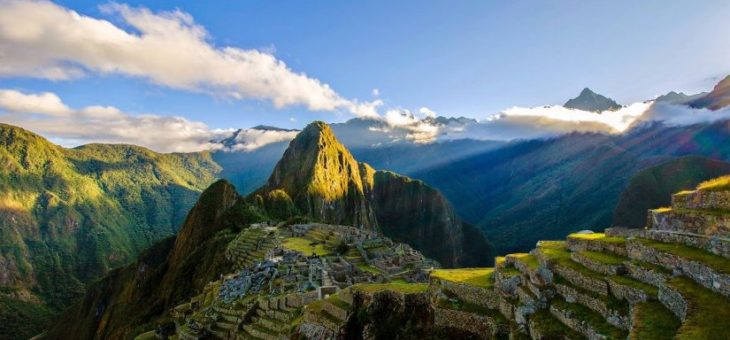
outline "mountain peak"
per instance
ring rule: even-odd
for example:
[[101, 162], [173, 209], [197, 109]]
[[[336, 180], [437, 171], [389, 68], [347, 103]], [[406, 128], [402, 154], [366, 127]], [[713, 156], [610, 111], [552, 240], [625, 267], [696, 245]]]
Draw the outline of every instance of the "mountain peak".
[[595, 112], [600, 112], [608, 110], [616, 110], [622, 107], [612, 99], [596, 93], [586, 86], [581, 92], [578, 97], [569, 100], [562, 106], [569, 108]]
[[708, 108], [712, 110], [717, 110], [725, 107], [730, 106], [730, 75], [729, 75], [716, 84], [711, 92], [700, 98], [690, 103], [691, 107]]
[[291, 142], [263, 188], [256, 193], [265, 196], [272, 191], [282, 189], [303, 212], [318, 219], [340, 224], [347, 224], [369, 228], [378, 228], [373, 212], [366, 203], [365, 193], [365, 178], [368, 173], [354, 158], [348, 150], [338, 141], [329, 125], [320, 121], [316, 121], [306, 126]]

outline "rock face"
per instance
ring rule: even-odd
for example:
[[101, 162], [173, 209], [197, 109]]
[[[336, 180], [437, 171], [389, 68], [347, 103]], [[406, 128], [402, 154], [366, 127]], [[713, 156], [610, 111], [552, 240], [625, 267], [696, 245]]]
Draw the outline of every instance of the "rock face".
[[[294, 203], [295, 211], [315, 220], [333, 224], [351, 225], [373, 230], [382, 230], [384, 235], [408, 244], [447, 267], [484, 264], [488, 262], [493, 249], [481, 233], [460, 220], [449, 203], [439, 192], [422, 182], [387, 171], [377, 171], [365, 163], [358, 163], [350, 153], [336, 138], [328, 125], [321, 122], [314, 122], [306, 127], [292, 142], [275, 168], [266, 185], [249, 196], [250, 201], [259, 201], [265, 207], [274, 205], [286, 207], [289, 199]], [[279, 203], [273, 203], [273, 195]]]
[[613, 100], [594, 92], [588, 88], [584, 88], [578, 97], [568, 100], [563, 106], [567, 108], [579, 109], [580, 110], [596, 112], [600, 112], [608, 110], [616, 110], [621, 108], [621, 106]]

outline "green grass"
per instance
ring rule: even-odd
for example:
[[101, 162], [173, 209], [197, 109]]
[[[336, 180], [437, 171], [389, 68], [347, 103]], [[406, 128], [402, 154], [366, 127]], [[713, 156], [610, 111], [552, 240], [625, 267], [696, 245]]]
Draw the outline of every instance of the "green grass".
[[571, 339], [582, 339], [586, 337], [565, 325], [553, 316], [547, 309], [543, 309], [534, 313], [529, 316], [529, 320], [533, 322], [534, 326], [538, 329], [540, 334], [546, 339], [562, 339], [566, 338]]
[[510, 278], [515, 276], [522, 275], [522, 272], [521, 272], [516, 268], [511, 265], [509, 266], [503, 266], [498, 268], [497, 271], [505, 278]]
[[673, 211], [671, 207], [660, 207], [662, 208], [651, 209], [651, 211], [658, 213], [665, 213]]
[[532, 270], [537, 270], [539, 266], [539, 263], [537, 259], [534, 255], [526, 253], [518, 253], [516, 254], [511, 254], [506, 256], [509, 258], [513, 258], [518, 261], [524, 263], [526, 266]]
[[589, 251], [582, 251], [578, 253], [579, 255], [593, 261], [608, 265], [620, 265], [624, 263], [628, 259], [624, 257], [608, 253]]
[[624, 315], [628, 315], [629, 311], [629, 303], [619, 300], [614, 297], [610, 295], [606, 296], [573, 284], [564, 278], [560, 276], [556, 275], [554, 278], [554, 283], [564, 285], [569, 287], [575, 290], [580, 294], [585, 295], [598, 300], [604, 303], [609, 309], [614, 310]]
[[730, 299], [715, 293], [701, 286], [694, 281], [684, 276], [678, 276], [670, 280], [668, 284], [673, 288], [677, 289], [690, 304], [685, 321], [679, 329], [677, 333], [677, 339], [727, 339], [728, 333], [727, 321], [730, 320]]
[[329, 296], [326, 300], [336, 306], [340, 308], [345, 310], [349, 310], [350, 306], [348, 303], [340, 299], [338, 295], [331, 295], [333, 296]]
[[441, 299], [437, 301], [437, 306], [441, 308], [461, 311], [469, 313], [477, 314], [482, 316], [486, 316], [491, 318], [498, 324], [507, 324], [508, 321], [499, 311], [491, 309], [460, 300], [451, 301], [447, 299]]
[[383, 272], [379, 269], [375, 267], [368, 265], [365, 263], [359, 263], [355, 266], [359, 269], [365, 272], [367, 272], [375, 274], [382, 274]]
[[352, 286], [352, 289], [364, 292], [373, 293], [384, 291], [393, 291], [407, 294], [412, 293], [422, 293], [427, 291], [429, 285], [422, 283], [412, 283], [394, 282], [389, 283], [385, 283], [375, 284], [377, 283], [357, 284]]
[[316, 254], [321, 256], [326, 255], [332, 254], [332, 250], [319, 242], [304, 238], [298, 237], [291, 237], [293, 238], [288, 238], [283, 241], [282, 246], [290, 250], [297, 251], [302, 253], [306, 256], [310, 256], [316, 253]]
[[494, 283], [493, 278], [494, 268], [461, 268], [459, 269], [437, 269], [431, 272], [431, 277], [447, 281], [462, 283], [485, 288], [491, 288]]
[[700, 262], [717, 271], [724, 274], [730, 274], [730, 260], [718, 255], [716, 255], [698, 248], [688, 246], [674, 243], [663, 243], [645, 239], [640, 239], [640, 242], [644, 245], [655, 249], [664, 252], [690, 260]]
[[627, 240], [623, 237], [609, 237], [602, 233], [598, 233], [582, 234], [574, 233], [569, 235], [568, 234], [568, 238], [575, 239], [595, 241], [612, 244], [625, 244]]
[[713, 191], [719, 191], [730, 190], [730, 176], [723, 176], [717, 178], [700, 183], [697, 187], [698, 190]]
[[573, 318], [577, 318], [586, 322], [595, 330], [611, 339], [626, 339], [627, 335], [627, 332], [616, 327], [606, 322], [602, 315], [582, 305], [575, 303], [569, 303], [559, 297], [552, 300], [552, 305], [561, 310], [568, 310]]
[[607, 279], [619, 284], [631, 287], [643, 291], [648, 295], [652, 297], [656, 297], [658, 293], [658, 289], [653, 286], [640, 281], [635, 280], [631, 278], [623, 276], [608, 276]]
[[630, 334], [630, 339], [646, 339], [667, 340], [674, 339], [678, 329], [681, 325], [681, 322], [674, 314], [658, 301], [650, 301], [634, 305], [635, 315]]

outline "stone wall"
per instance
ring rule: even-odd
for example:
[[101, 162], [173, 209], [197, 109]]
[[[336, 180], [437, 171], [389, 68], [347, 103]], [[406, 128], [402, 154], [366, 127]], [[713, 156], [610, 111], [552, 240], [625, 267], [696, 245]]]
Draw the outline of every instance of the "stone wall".
[[453, 328], [477, 335], [481, 338], [487, 339], [492, 338], [497, 331], [497, 326], [493, 319], [486, 316], [461, 311], [442, 308], [434, 308], [434, 327]]
[[672, 195], [672, 207], [676, 209], [699, 209], [722, 210], [730, 210], [730, 191], [695, 191], [690, 193], [683, 193]]
[[687, 315], [688, 307], [688, 303], [683, 297], [681, 293], [665, 285], [659, 286], [658, 298], [660, 302], [677, 316], [680, 320], [685, 321]]
[[730, 239], [713, 236], [701, 235], [681, 232], [654, 230], [647, 230], [646, 237], [659, 242], [668, 243], [677, 243], [702, 249], [707, 251], [730, 259]]
[[623, 315], [616, 311], [611, 309], [601, 300], [579, 292], [573, 288], [562, 284], [557, 284], [556, 287], [557, 292], [568, 302], [573, 303], [577, 302], [599, 313], [610, 323], [617, 327], [628, 330], [630, 321], [627, 315]]
[[730, 297], [730, 275], [719, 273], [702, 263], [694, 261], [671, 254], [662, 252], [643, 244], [638, 240], [629, 240], [627, 247], [631, 258], [655, 264], [670, 269], [679, 269], [681, 272], [707, 288], [724, 295]]
[[323, 304], [323, 309], [336, 318], [341, 321], [346, 321], [347, 319], [348, 314], [348, 310], [339, 307], [330, 302], [325, 300]]
[[567, 237], [566, 244], [569, 249], [574, 252], [585, 251], [605, 252], [625, 256], [626, 256], [626, 250], [624, 244], [618, 244], [606, 242], [600, 242], [600, 240], [590, 240], [572, 237]]
[[477, 287], [469, 285], [452, 282], [444, 280], [432, 279], [432, 284], [435, 285], [441, 289], [456, 296], [460, 300], [467, 301], [473, 304], [492, 309], [496, 309], [498, 305], [498, 297], [495, 291], [492, 289]]
[[700, 211], [686, 210], [650, 210], [648, 214], [648, 224], [650, 228], [658, 230], [670, 231], [674, 231], [727, 238], [730, 237], [730, 214], [710, 213]]
[[556, 273], [570, 282], [576, 286], [584, 287], [584, 288], [606, 296], [609, 294], [608, 285], [605, 281], [587, 276], [567, 267], [556, 265], [553, 269]]

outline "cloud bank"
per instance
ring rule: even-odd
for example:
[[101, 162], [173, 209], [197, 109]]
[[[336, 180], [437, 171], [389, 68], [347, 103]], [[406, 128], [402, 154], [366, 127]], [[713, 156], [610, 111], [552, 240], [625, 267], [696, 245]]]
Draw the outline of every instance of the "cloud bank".
[[151, 115], [153, 114], [131, 115], [111, 106], [89, 106], [79, 109], [69, 108], [57, 95], [48, 92], [36, 94], [4, 89], [0, 91], [0, 121], [11, 124], [18, 125], [43, 135], [50, 136], [68, 146], [92, 142], [123, 143], [142, 145], [161, 152], [189, 152], [222, 148], [220, 144], [211, 141], [231, 134], [233, 130], [212, 130], [205, 123], [188, 120], [182, 117]]
[[278, 108], [295, 105], [300, 105], [314, 111], [329, 111], [344, 110], [359, 117], [375, 117], [377, 104], [343, 98], [328, 85], [303, 73], [294, 72], [282, 61], [264, 51], [226, 46], [220, 47], [210, 44], [207, 30], [194, 22], [192, 16], [180, 10], [156, 13], [144, 8], [133, 8], [126, 5], [113, 3], [101, 7], [104, 13], [119, 19], [133, 29], [128, 31], [106, 20], [86, 16], [46, 1], [0, 0], [0, 76], [18, 76], [57, 80], [66, 80], [81, 77], [90, 73], [119, 75], [142, 78], [156, 84], [176, 89], [207, 93], [215, 96], [239, 99], [269, 100]]

